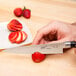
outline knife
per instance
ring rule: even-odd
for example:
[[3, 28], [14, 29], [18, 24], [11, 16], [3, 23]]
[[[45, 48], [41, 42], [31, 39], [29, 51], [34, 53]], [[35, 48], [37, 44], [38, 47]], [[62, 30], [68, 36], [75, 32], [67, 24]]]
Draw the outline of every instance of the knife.
[[26, 46], [22, 46], [11, 48], [9, 48], [5, 50], [2, 51], [5, 52], [12, 53], [21, 54], [33, 54], [35, 52], [39, 52], [43, 54], [54, 54], [63, 53], [63, 48], [76, 48], [76, 42], [74, 41], [66, 41], [68, 42], [55, 43], [46, 44], [34, 45]]

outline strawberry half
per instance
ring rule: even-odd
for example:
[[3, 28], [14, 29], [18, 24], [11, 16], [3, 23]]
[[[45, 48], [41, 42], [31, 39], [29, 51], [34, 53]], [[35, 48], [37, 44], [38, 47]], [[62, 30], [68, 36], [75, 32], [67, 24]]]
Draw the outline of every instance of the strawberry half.
[[12, 20], [11, 20], [7, 26], [7, 28], [11, 31], [18, 31], [22, 30], [23, 26], [22, 28], [22, 25], [18, 20], [14, 19]]
[[36, 53], [32, 54], [32, 60], [37, 63], [38, 63], [44, 60], [46, 55], [44, 54], [38, 53], [40, 52], [34, 52]]
[[22, 16], [23, 10], [21, 8], [17, 8], [15, 9], [14, 10], [14, 15], [18, 17]]

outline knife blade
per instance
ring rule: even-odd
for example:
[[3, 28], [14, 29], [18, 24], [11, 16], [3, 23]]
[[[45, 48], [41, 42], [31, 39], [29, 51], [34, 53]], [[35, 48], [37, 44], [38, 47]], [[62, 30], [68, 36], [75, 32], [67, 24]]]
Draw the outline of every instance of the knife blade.
[[63, 48], [69, 48], [76, 47], [76, 42], [74, 41], [70, 41], [66, 42], [58, 43], [44, 44], [37, 45], [23, 46], [11, 48], [9, 48], [5, 50], [2, 51], [5, 52], [6, 52], [20, 54], [33, 54], [35, 52], [39, 52], [43, 54], [54, 54], [63, 53]]

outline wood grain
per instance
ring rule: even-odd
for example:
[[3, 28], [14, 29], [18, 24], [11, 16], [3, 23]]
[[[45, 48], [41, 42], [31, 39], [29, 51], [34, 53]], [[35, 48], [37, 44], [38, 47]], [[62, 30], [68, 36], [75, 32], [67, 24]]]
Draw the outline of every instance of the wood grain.
[[0, 21], [6, 21], [11, 19], [12, 18], [16, 18], [13, 14], [13, 9], [17, 7], [22, 7], [22, 9], [24, 5], [25, 6], [30, 9], [31, 9], [32, 13], [32, 15], [31, 19], [27, 20], [22, 17], [20, 18], [19, 19], [23, 21], [27, 24], [30, 29], [32, 33], [34, 39], [34, 37], [38, 29], [46, 25], [52, 20], [58, 20], [67, 22], [71, 23], [76, 21], [76, 3], [72, 2], [73, 3], [68, 3], [56, 1], [44, 0], [45, 1], [41, 0], [40, 1], [32, 0], [14, 0], [16, 1], [12, 0], [11, 1], [5, 0], [0, 0], [0, 12], [1, 10], [0, 15]]
[[[76, 2], [72, 1], [66, 1], [68, 2], [61, 0], [62, 1], [58, 0], [0, 0], [0, 22], [7, 21], [11, 20], [9, 19], [15, 19], [13, 18], [19, 19], [24, 22], [26, 23], [30, 30], [32, 34], [33, 38], [34, 38], [38, 30], [42, 27], [46, 25], [52, 20], [58, 20], [67, 22], [71, 23], [76, 21]], [[68, 50], [67, 53], [62, 54], [64, 55], [47, 55], [46, 59], [43, 62], [39, 63], [34, 63], [32, 60], [31, 55], [24, 55], [18, 54], [20, 55], [14, 54], [12, 54], [0, 52], [0, 76], [76, 76], [76, 55], [74, 51], [74, 49], [70, 49], [72, 50]], [[18, 7], [22, 7], [22, 9], [25, 5], [26, 7], [31, 9], [32, 15], [30, 19], [26, 19], [22, 17], [20, 18], [15, 17], [13, 13], [14, 8]]]

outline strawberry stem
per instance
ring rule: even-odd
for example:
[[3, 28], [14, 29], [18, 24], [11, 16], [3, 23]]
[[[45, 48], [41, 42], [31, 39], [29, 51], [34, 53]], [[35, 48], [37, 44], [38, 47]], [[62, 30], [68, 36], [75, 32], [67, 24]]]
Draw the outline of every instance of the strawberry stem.
[[25, 9], [26, 9], [25, 5], [24, 8]]
[[23, 11], [26, 9], [25, 5]]

